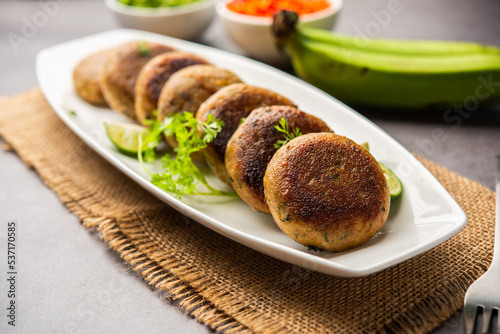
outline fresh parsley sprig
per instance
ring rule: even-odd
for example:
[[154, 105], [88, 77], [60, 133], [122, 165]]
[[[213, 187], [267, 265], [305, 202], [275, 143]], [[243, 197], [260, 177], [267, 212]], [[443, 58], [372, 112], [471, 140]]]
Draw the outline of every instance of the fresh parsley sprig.
[[285, 139], [283, 140], [278, 140], [274, 145], [274, 146], [277, 150], [293, 139], [298, 137], [302, 135], [302, 134], [299, 127], [294, 128], [292, 132], [290, 132], [289, 127], [288, 121], [283, 117], [279, 120], [279, 124], [275, 126], [275, 129], [284, 134]]
[[[213, 115], [210, 115], [205, 122], [200, 122], [194, 117], [192, 113], [187, 112], [175, 114], [166, 118], [161, 122], [154, 120], [150, 121], [150, 126], [146, 134], [143, 138], [139, 138], [139, 146], [138, 157], [143, 167], [152, 177], [151, 182], [158, 187], [174, 194], [177, 198], [181, 198], [181, 195], [210, 195], [235, 196], [235, 193], [222, 191], [214, 188], [208, 183], [203, 174], [193, 162], [191, 156], [194, 152], [198, 152], [207, 146], [216, 136], [221, 130], [223, 123], [220, 119], [215, 119]], [[168, 153], [161, 158], [164, 169], [163, 173], [158, 173], [154, 174], [150, 173], [144, 164], [144, 161], [150, 161], [156, 159], [156, 154], [155, 150], [161, 142], [161, 136], [163, 132], [168, 136], [175, 136], [178, 143], [178, 147], [174, 149], [177, 156], [173, 157]], [[196, 188], [200, 182], [208, 191], [201, 191]]]

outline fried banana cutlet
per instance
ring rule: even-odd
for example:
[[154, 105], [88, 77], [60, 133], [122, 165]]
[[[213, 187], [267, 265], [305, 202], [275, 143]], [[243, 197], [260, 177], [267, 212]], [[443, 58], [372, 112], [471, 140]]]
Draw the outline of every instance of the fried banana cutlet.
[[101, 50], [86, 57], [79, 62], [74, 69], [73, 74], [73, 80], [75, 89], [78, 95], [84, 100], [92, 104], [99, 106], [107, 106], [107, 103], [103, 95], [100, 84], [100, 72], [112, 51], [110, 48], [105, 50]]
[[[230, 71], [209, 65], [193, 65], [180, 70], [172, 75], [162, 89], [158, 103], [158, 120], [162, 120], [166, 117], [170, 115], [187, 111], [195, 115], [203, 102], [220, 89], [234, 83], [241, 83], [240, 79]], [[173, 147], [178, 146], [175, 138], [170, 136], [166, 138], [168, 143]]]
[[206, 65], [210, 64], [206, 60], [193, 54], [181, 52], [170, 52], [158, 55], [145, 64], [138, 76], [135, 87], [135, 108], [136, 118], [142, 123], [149, 119], [153, 118], [154, 111], [157, 110], [158, 102], [162, 89], [169, 80], [172, 75], [178, 71], [189, 66], [202, 64]]
[[132, 119], [136, 119], [135, 112], [135, 86], [137, 78], [142, 68], [149, 60], [158, 55], [167, 52], [174, 51], [171, 47], [157, 43], [138, 41], [124, 44], [118, 47], [110, 54], [103, 67], [100, 73], [100, 86], [106, 101], [111, 108], [123, 114]]
[[383, 226], [388, 216], [390, 207], [390, 197], [389, 190], [384, 174], [376, 160], [363, 148], [348, 138], [331, 133], [311, 133], [294, 139], [278, 150], [269, 163], [264, 178], [265, 198], [275, 221], [281, 230], [296, 241], [306, 246], [332, 251], [344, 251], [361, 245], [371, 239]]
[[220, 119], [225, 123], [221, 131], [212, 142], [207, 145], [201, 152], [209, 166], [220, 179], [231, 186], [231, 182], [225, 166], [225, 155], [227, 143], [239, 125], [241, 120], [249, 115], [254, 109], [265, 106], [278, 105], [288, 105], [293, 106], [292, 102], [286, 98], [276, 93], [266, 89], [239, 83], [224, 87], [214, 94], [201, 105], [196, 115], [197, 119], [203, 122], [207, 120], [208, 115], [212, 114], [216, 119]]
[[270, 213], [269, 209], [265, 200], [263, 180], [269, 162], [278, 149], [274, 146], [280, 140], [284, 140], [284, 134], [275, 129], [282, 118], [286, 120], [290, 133], [299, 128], [301, 134], [316, 132], [333, 132], [322, 120], [290, 106], [271, 106], [254, 109], [232, 136], [227, 145], [225, 158], [226, 168], [234, 189], [242, 199], [256, 211]]

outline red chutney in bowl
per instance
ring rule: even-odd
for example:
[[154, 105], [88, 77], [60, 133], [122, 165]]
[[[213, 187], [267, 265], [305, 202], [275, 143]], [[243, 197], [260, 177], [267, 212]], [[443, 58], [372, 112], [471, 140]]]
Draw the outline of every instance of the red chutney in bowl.
[[308, 14], [320, 11], [331, 6], [331, 2], [324, 0], [234, 0], [227, 3], [227, 8], [232, 11], [241, 14], [263, 17], [272, 17], [281, 10], [286, 10], [293, 11], [299, 14], [299, 15]]

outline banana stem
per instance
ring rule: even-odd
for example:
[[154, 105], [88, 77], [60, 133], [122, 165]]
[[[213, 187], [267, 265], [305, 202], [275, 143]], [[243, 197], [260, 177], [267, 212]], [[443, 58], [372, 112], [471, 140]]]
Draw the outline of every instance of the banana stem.
[[284, 53], [284, 49], [286, 42], [288, 38], [294, 31], [299, 18], [298, 14], [296, 12], [284, 10], [282, 10], [274, 15], [272, 27], [272, 31], [275, 41], [277, 48], [280, 52]]

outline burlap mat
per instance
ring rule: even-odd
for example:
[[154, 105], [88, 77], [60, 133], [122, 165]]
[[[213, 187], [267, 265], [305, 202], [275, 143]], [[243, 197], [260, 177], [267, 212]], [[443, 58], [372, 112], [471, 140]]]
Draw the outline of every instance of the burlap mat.
[[150, 195], [92, 151], [62, 123], [46, 101], [41, 91], [37, 89], [0, 102], [0, 134], [28, 165], [35, 168], [44, 182], [55, 191], [70, 210], [79, 217], [85, 227], [96, 229], [105, 241], [149, 283], [156, 288], [168, 291], [184, 310], [215, 330], [231, 333], [249, 332], [276, 333], [354, 333], [395, 332], [424, 333], [432, 330], [461, 308], [466, 288], [486, 270], [492, 259], [494, 224], [494, 193], [480, 185], [429, 161], [422, 161], [465, 210], [469, 220], [466, 228], [452, 239], [417, 257], [379, 273], [363, 278], [338, 278], [303, 269], [274, 259], [240, 245], [188, 219]]

